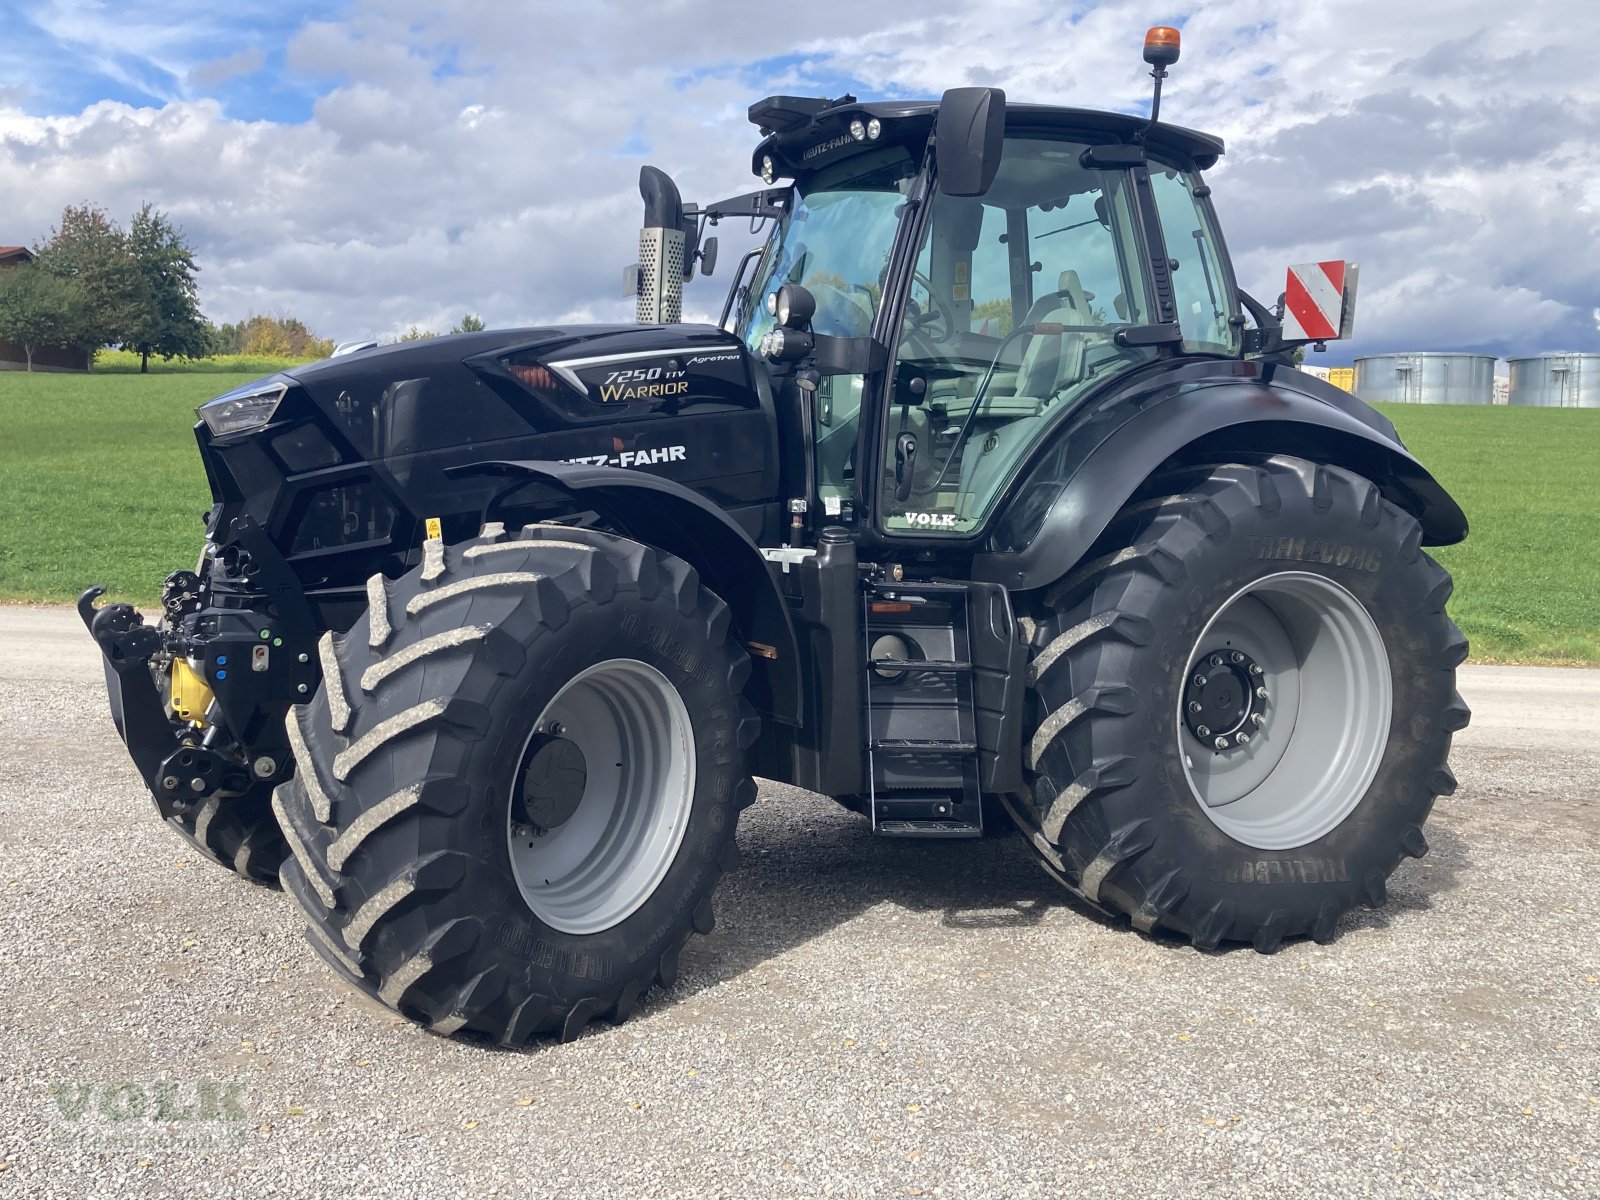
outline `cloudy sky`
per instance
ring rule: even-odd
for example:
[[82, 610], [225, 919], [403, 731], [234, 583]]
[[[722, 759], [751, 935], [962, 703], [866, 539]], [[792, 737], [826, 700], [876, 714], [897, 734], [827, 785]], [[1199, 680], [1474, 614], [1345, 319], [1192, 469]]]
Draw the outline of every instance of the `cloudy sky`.
[[[632, 3], [469, 0], [0, 0], [0, 243], [38, 241], [66, 203], [92, 200], [124, 219], [149, 200], [185, 227], [202, 263], [202, 304], [218, 322], [260, 311], [294, 314], [335, 339], [394, 334], [412, 323], [444, 329], [468, 309], [496, 324], [627, 318], [620, 269], [636, 255], [638, 166], [649, 161], [672, 172], [689, 199], [709, 199], [750, 189], [748, 102], [768, 93], [926, 97], [960, 84], [1002, 85], [1013, 99], [1142, 112], [1149, 86], [1138, 53], [1144, 27], [1159, 20], [1183, 26], [1184, 52], [1163, 101], [1168, 119], [1224, 135], [1230, 151], [1211, 176], [1243, 283], [1263, 297], [1277, 296], [1286, 263], [1342, 256], [1363, 264], [1357, 341], [1320, 361], [1394, 349], [1472, 349], [1504, 354], [1600, 347], [1600, 83], [1593, 66], [1600, 12], [1594, 0], [1215, 0], [1167, 8], [1123, 0], [1098, 4], [1053, 0], [813, 0], [789, 7], [738, 0], [636, 0]], [[689, 294], [692, 311], [715, 312], [734, 260], [725, 241], [724, 268]]]

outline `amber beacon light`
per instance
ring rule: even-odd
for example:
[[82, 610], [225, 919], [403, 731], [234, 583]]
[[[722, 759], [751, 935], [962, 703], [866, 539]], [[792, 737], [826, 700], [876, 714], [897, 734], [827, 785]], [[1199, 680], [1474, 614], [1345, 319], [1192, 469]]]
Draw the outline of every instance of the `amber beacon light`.
[[1181, 47], [1181, 35], [1179, 29], [1169, 26], [1159, 25], [1149, 28], [1145, 36], [1143, 57], [1146, 62], [1158, 68], [1169, 66], [1179, 60]]

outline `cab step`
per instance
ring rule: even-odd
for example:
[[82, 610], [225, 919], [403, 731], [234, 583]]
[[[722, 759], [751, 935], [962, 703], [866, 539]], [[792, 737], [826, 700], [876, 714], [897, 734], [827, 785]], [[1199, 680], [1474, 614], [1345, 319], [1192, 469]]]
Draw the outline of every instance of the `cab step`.
[[869, 757], [870, 813], [874, 831], [885, 836], [939, 838], [982, 836], [983, 829], [971, 639], [968, 631], [970, 591], [965, 584], [940, 581], [869, 583], [864, 600], [866, 737]]
[[968, 754], [975, 753], [977, 749], [976, 741], [952, 741], [932, 739], [917, 739], [889, 738], [887, 739], [875, 739], [870, 743], [873, 749], [900, 751], [922, 751], [955, 754]]
[[892, 818], [879, 820], [875, 831], [879, 836], [910, 838], [977, 838], [983, 835], [982, 825], [970, 822], [945, 819], [905, 819]]
[[983, 833], [981, 819], [975, 819], [982, 811], [969, 818], [962, 810], [964, 806], [959, 792], [954, 794], [878, 795], [874, 797], [875, 832], [885, 836], [906, 837], [979, 837]]

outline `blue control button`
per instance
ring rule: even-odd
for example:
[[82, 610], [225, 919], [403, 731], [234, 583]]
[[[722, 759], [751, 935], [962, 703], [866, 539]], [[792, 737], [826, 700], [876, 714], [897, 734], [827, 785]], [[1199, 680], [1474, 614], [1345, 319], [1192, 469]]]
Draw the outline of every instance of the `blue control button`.
[[227, 679], [227, 670], [218, 670], [215, 677], [219, 681]]
[[216, 659], [216, 663], [219, 667], [226, 666], [228, 660], [225, 655], [219, 655]]

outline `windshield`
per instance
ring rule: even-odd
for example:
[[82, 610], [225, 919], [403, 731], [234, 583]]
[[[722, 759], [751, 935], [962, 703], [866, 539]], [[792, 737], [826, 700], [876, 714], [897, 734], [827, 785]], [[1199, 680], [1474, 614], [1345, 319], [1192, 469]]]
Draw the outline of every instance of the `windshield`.
[[[810, 328], [817, 334], [839, 337], [869, 337], [878, 308], [908, 186], [920, 168], [904, 147], [890, 146], [849, 157], [798, 184], [792, 210], [772, 233], [735, 326], [752, 352], [776, 321], [767, 311], [767, 299], [786, 283], [798, 283], [810, 290], [817, 304]], [[826, 514], [837, 517], [851, 501], [855, 474], [854, 459], [865, 380], [860, 374], [828, 374], [820, 380], [811, 410], [815, 487]]]
[[762, 256], [737, 327], [752, 352], [775, 321], [767, 310], [767, 299], [785, 282], [805, 285], [816, 299], [816, 312], [810, 326], [818, 334], [843, 337], [868, 336], [882, 293], [882, 282], [894, 242], [906, 187], [918, 167], [903, 146], [852, 156], [799, 184], [791, 212], [779, 222]]

